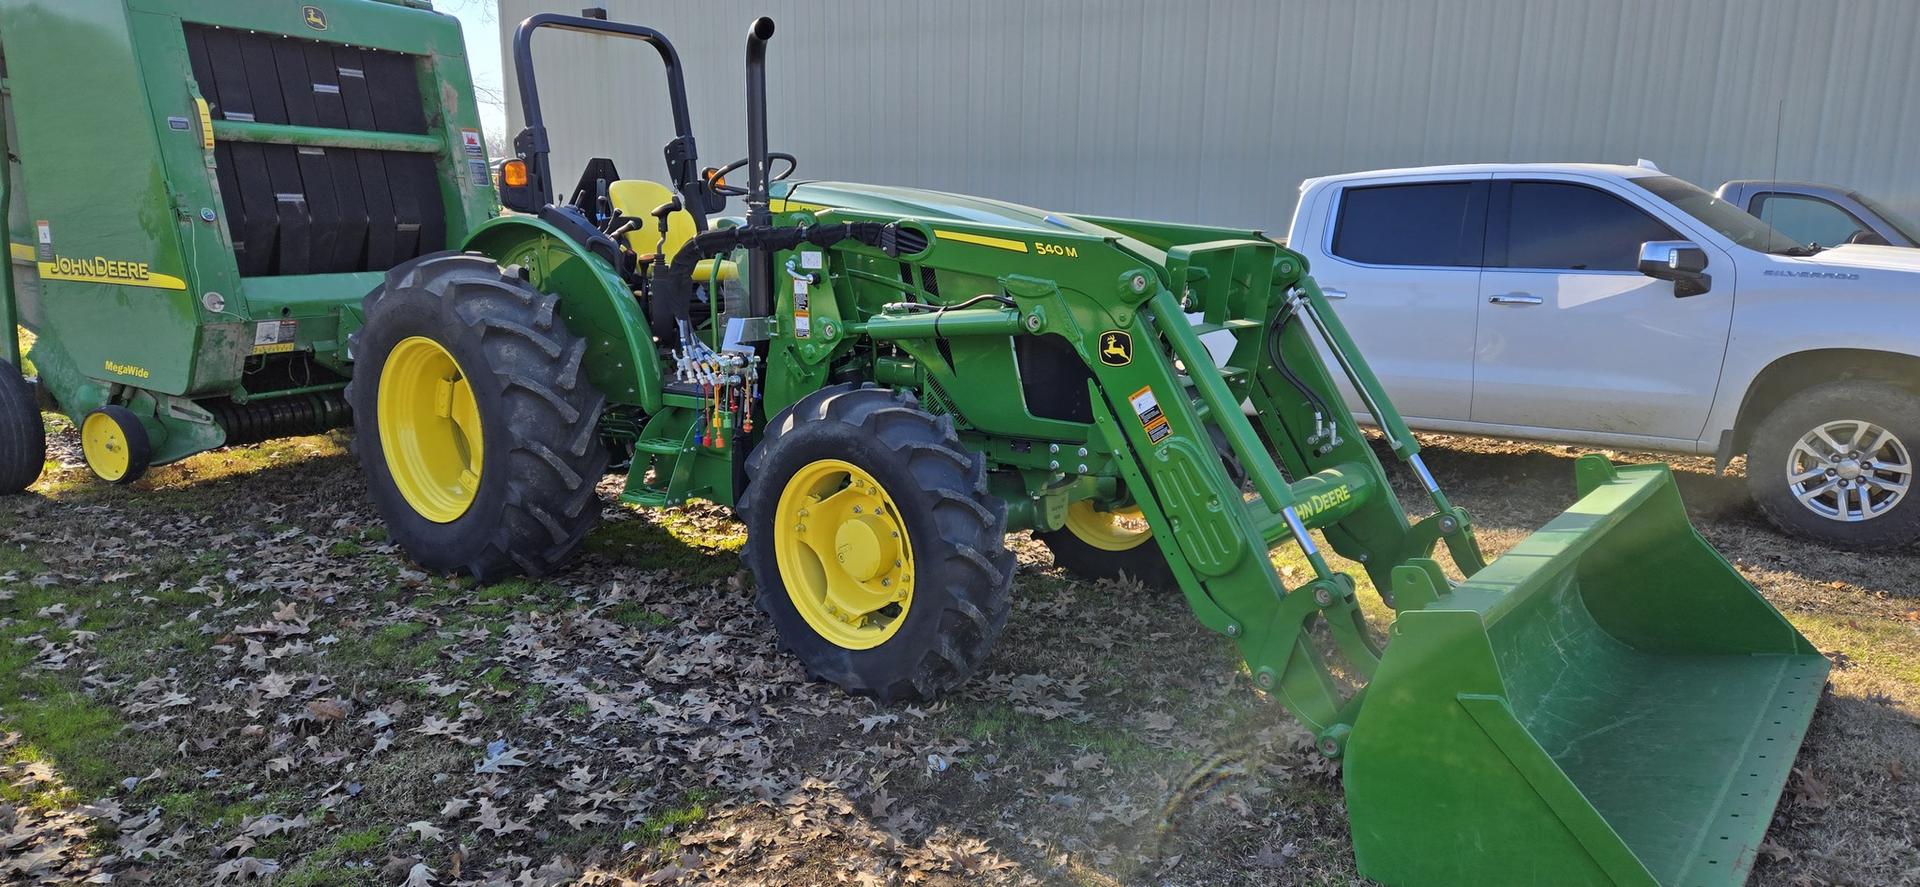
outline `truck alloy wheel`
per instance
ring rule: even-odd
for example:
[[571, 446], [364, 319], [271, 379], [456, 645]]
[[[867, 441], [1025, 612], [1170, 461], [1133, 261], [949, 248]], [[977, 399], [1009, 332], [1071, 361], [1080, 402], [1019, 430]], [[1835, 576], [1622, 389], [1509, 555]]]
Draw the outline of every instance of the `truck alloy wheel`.
[[1909, 544], [1920, 538], [1920, 491], [1914, 490], [1916, 447], [1920, 447], [1920, 395], [1903, 387], [1880, 381], [1852, 380], [1818, 386], [1788, 398], [1754, 430], [1746, 469], [1751, 493], [1767, 517], [1783, 530], [1849, 549]]
[[1839, 521], [1865, 521], [1885, 514], [1898, 506], [1908, 493], [1912, 472], [1911, 458], [1905, 444], [1893, 433], [1863, 419], [1843, 419], [1821, 424], [1805, 434], [1790, 453], [1787, 468], [1789, 485], [1799, 503], [1820, 516]]

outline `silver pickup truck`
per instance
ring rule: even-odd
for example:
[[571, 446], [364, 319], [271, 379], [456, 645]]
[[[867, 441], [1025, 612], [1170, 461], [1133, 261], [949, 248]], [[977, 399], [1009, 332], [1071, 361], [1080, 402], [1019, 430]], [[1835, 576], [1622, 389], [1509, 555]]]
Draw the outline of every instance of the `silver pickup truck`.
[[1906, 547], [1920, 535], [1920, 250], [1857, 242], [1809, 245], [1689, 183], [1644, 166], [1569, 163], [1471, 165], [1371, 171], [1305, 181], [1287, 239], [1300, 252], [1410, 425], [1415, 429], [1715, 456], [1720, 465], [1745, 453], [1749, 486], [1763, 513], [1787, 531], [1854, 548]]
[[1845, 244], [1861, 244], [1920, 248], [1920, 225], [1859, 192], [1828, 184], [1755, 180], [1734, 180], [1720, 186], [1715, 196], [1758, 217], [1783, 235], [1804, 245], [1827, 247]]

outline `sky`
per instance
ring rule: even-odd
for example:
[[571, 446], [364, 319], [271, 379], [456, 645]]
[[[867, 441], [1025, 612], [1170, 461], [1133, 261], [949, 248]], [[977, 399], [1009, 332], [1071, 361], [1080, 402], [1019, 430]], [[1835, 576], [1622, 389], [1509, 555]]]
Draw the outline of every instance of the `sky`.
[[473, 80], [481, 98], [480, 109], [483, 125], [490, 136], [505, 136], [504, 94], [497, 0], [438, 0], [435, 4], [437, 10], [455, 15], [460, 20]]

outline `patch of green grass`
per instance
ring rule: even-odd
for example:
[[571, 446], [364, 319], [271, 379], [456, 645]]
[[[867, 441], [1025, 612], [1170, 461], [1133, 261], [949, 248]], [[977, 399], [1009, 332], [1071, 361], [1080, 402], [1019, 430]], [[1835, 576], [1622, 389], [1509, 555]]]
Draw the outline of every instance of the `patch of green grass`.
[[[38, 645], [19, 641], [34, 636], [51, 639], [67, 633], [55, 623], [62, 617], [37, 615], [54, 603], [64, 604], [68, 612], [85, 611], [88, 625], [130, 623], [123, 653], [171, 645], [176, 635], [129, 619], [129, 611], [117, 609], [116, 589], [16, 586], [14, 598], [0, 602], [0, 729], [21, 733], [22, 744], [57, 770], [62, 778], [85, 797], [97, 795], [128, 774], [150, 770], [165, 753], [156, 756], [151, 738], [121, 733], [122, 722], [116, 713], [81, 692], [78, 671], [42, 671], [32, 665]], [[40, 570], [39, 561], [14, 549], [0, 549], [0, 573], [17, 571], [24, 575]]]
[[378, 826], [374, 826], [341, 834], [336, 837], [333, 845], [342, 855], [353, 855], [364, 854], [379, 848], [385, 843], [388, 829]]
[[[342, 867], [331, 854], [315, 853], [306, 856], [272, 881], [281, 887], [353, 887], [369, 883], [369, 879], [373, 872], [369, 870]], [[252, 851], [257, 855], [261, 852], [258, 846]]]
[[705, 789], [692, 789], [684, 792], [679, 803], [649, 817], [638, 825], [621, 833], [622, 843], [630, 841], [637, 846], [653, 846], [665, 851], [679, 848], [678, 841], [671, 835], [686, 831], [684, 827], [703, 822], [707, 815], [707, 805], [718, 796], [715, 792]]
[[965, 714], [970, 718], [965, 730], [970, 740], [981, 741], [995, 739], [1006, 734], [1010, 729], [1013, 717], [1012, 707], [1002, 702], [994, 702], [977, 706], [968, 706]]
[[1843, 652], [1856, 666], [1868, 668], [1908, 684], [1920, 686], [1920, 624], [1868, 616], [1838, 615], [1795, 612], [1789, 618], [1818, 650]]
[[370, 639], [368, 652], [372, 663], [388, 663], [421, 666], [432, 663], [440, 646], [435, 639], [421, 637], [430, 627], [422, 623], [401, 622], [384, 626], [374, 633]]
[[614, 561], [646, 568], [672, 570], [681, 581], [693, 584], [708, 583], [726, 578], [741, 569], [737, 553], [745, 543], [745, 534], [737, 523], [724, 522], [724, 530], [714, 528], [715, 518], [694, 516], [675, 510], [668, 509], [651, 512], [646, 516], [604, 524], [586, 538], [584, 546], [587, 551]]
[[519, 683], [507, 678], [507, 669], [503, 666], [495, 666], [480, 674], [477, 678], [478, 683], [498, 693], [509, 694], [516, 692], [519, 688]]
[[343, 634], [338, 644], [327, 653], [328, 657], [377, 672], [384, 671], [410, 675], [414, 672], [432, 666], [447, 641], [430, 633], [431, 627], [423, 623], [406, 621], [383, 625], [363, 635], [358, 636]]
[[1011, 704], [996, 700], [977, 704], [955, 702], [949, 711], [963, 720], [961, 728], [969, 738], [978, 741], [992, 740], [1004, 746], [1024, 746], [1049, 756], [1057, 756], [1073, 748], [1097, 752], [1106, 758], [1110, 766], [1144, 765], [1168, 757], [1191, 757], [1190, 753], [1177, 750], [1172, 751], [1147, 744], [1129, 728], [1102, 725], [1099, 721], [1077, 723], [1063, 718], [1051, 720], [1018, 712]]
[[666, 627], [675, 625], [676, 621], [670, 617], [653, 611], [643, 604], [630, 602], [616, 605], [603, 612], [606, 618], [629, 626], [645, 626]]
[[329, 545], [327, 552], [330, 556], [339, 557], [349, 557], [362, 553], [365, 549], [359, 544], [345, 540], [340, 540]]
[[[11, 781], [0, 782], [0, 801], [11, 805], [45, 812], [60, 809], [79, 801], [79, 794], [68, 784], [38, 784], [31, 788], [18, 785]], [[41, 762], [57, 767], [56, 762], [52, 761], [33, 744], [16, 744], [0, 752], [0, 763], [11, 765]]]

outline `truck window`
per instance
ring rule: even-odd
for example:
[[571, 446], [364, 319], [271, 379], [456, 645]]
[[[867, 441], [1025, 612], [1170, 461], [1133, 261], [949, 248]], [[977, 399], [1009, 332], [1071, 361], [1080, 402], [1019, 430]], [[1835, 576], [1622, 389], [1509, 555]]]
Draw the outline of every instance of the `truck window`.
[[1650, 241], [1679, 239], [1670, 228], [1627, 201], [1597, 188], [1563, 182], [1517, 181], [1510, 184], [1506, 230], [1508, 234], [1505, 267], [1550, 270], [1636, 271], [1640, 244]]
[[1809, 245], [1833, 246], [1848, 243], [1856, 234], [1870, 229], [1848, 211], [1828, 201], [1807, 195], [1778, 192], [1767, 192], [1756, 195], [1753, 205], [1753, 213], [1780, 233], [1798, 242]]
[[1380, 265], [1457, 267], [1476, 267], [1482, 262], [1485, 221], [1486, 187], [1485, 182], [1442, 182], [1356, 187], [1343, 191], [1331, 249], [1332, 254], [1355, 262]]
[[1855, 192], [1850, 192], [1850, 196], [1870, 212], [1879, 216], [1884, 222], [1892, 227], [1913, 245], [1920, 245], [1920, 224], [1865, 195]]
[[1675, 207], [1741, 247], [1782, 255], [1809, 255], [1807, 247], [1778, 233], [1754, 216], [1734, 204], [1727, 202], [1692, 184], [1671, 176], [1647, 176], [1627, 179], [1628, 183]]

